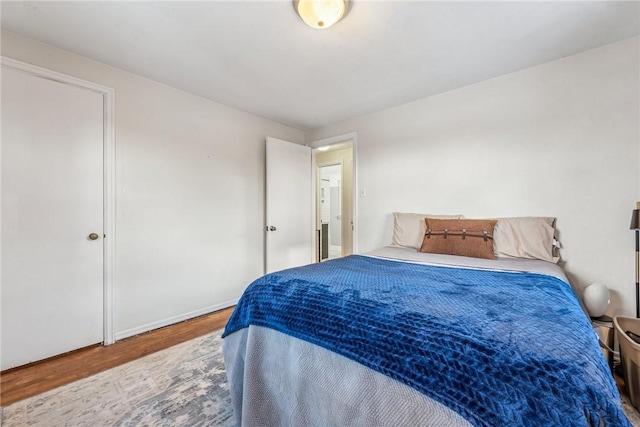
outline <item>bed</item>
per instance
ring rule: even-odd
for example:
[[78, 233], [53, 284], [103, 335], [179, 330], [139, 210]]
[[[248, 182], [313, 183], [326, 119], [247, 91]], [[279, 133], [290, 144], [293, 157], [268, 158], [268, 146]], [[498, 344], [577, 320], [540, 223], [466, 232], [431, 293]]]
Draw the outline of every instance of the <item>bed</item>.
[[561, 268], [552, 262], [514, 257], [493, 259], [420, 252], [414, 247], [394, 245], [371, 252], [273, 273], [258, 279], [246, 289], [225, 329], [223, 351], [235, 416], [241, 425], [398, 426], [402, 425], [439, 426], [630, 426], [621, 406], [618, 392], [589, 321]]

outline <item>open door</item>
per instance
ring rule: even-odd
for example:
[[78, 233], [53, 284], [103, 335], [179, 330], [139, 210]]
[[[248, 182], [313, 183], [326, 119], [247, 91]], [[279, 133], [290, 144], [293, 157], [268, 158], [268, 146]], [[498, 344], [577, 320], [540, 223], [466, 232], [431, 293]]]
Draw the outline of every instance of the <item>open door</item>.
[[313, 204], [312, 193], [312, 148], [277, 139], [268, 137], [266, 141], [266, 180], [265, 272], [269, 273], [284, 269], [313, 263], [313, 227], [312, 208]]

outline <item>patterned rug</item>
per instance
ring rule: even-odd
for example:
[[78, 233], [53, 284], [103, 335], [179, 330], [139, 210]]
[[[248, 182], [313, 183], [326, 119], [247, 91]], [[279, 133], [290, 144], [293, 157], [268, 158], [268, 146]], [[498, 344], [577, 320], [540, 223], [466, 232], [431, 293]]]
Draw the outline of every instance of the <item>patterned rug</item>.
[[[209, 334], [150, 355], [126, 364], [24, 400], [2, 408], [1, 425], [5, 427], [40, 426], [52, 427], [63, 426], [120, 426], [124, 427], [139, 426], [159, 427], [170, 426], [235, 426], [221, 351], [221, 330]], [[640, 415], [631, 405], [627, 397], [623, 396], [623, 406], [633, 425], [640, 427]]]
[[223, 362], [220, 330], [117, 367], [2, 408], [2, 427], [27, 426], [192, 426], [234, 426], [234, 421]]

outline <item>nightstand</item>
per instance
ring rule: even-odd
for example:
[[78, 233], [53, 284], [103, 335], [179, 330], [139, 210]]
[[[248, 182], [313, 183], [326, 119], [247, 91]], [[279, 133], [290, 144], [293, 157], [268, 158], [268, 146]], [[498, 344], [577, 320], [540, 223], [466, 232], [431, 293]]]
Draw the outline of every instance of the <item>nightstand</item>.
[[591, 322], [594, 330], [599, 339], [601, 348], [610, 368], [613, 369], [613, 364], [614, 332], [613, 319], [608, 316], [602, 316], [598, 317], [591, 317]]

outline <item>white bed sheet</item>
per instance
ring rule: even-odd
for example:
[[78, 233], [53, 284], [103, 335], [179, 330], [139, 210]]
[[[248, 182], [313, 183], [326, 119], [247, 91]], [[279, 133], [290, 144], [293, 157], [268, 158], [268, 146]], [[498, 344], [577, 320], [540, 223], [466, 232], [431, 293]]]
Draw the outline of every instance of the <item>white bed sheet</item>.
[[250, 326], [225, 337], [223, 351], [236, 421], [243, 426], [337, 426], [433, 426], [470, 427], [470, 423], [452, 410], [410, 387], [345, 357], [318, 346], [265, 327]]
[[568, 279], [561, 267], [554, 263], [540, 260], [517, 258], [498, 258], [494, 260], [450, 255], [427, 253], [423, 253], [413, 248], [393, 246], [386, 246], [361, 255], [434, 265], [469, 268], [509, 271], [529, 272], [547, 275], [555, 277], [569, 283]]

